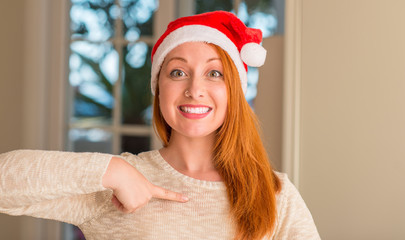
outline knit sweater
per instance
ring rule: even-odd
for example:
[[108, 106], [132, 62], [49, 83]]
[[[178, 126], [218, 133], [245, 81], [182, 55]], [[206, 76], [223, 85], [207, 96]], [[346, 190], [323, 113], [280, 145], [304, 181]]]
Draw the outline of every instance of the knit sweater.
[[[124, 153], [119, 156], [135, 167], [153, 184], [185, 195], [190, 199], [187, 203], [182, 203], [158, 199], [153, 199], [145, 206], [130, 214], [126, 214], [119, 211], [111, 204], [112, 191], [102, 186], [102, 178], [113, 155], [97, 153], [80, 153], [28, 150], [19, 150], [11, 152], [0, 154], [0, 212], [12, 215], [25, 215], [61, 221], [76, 225], [82, 230], [87, 240], [120, 239], [154, 240], [161, 239], [187, 239], [191, 240], [204, 239], [231, 239], [235, 232], [235, 227], [231, 220], [224, 182], [214, 182], [195, 179], [182, 174], [173, 168], [165, 161], [157, 150], [136, 155]], [[277, 204], [278, 218], [273, 236], [268, 239], [287, 240], [315, 240], [320, 239], [311, 215], [303, 200], [294, 186], [284, 174], [277, 173], [282, 182], [282, 190], [277, 196]]]

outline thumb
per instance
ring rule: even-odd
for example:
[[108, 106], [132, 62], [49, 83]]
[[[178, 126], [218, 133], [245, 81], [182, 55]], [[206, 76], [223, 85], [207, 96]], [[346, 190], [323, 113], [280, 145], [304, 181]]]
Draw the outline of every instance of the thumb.
[[152, 192], [152, 196], [155, 198], [168, 200], [180, 202], [186, 202], [189, 200], [188, 197], [185, 196], [179, 193], [174, 192], [163, 188], [155, 185], [153, 185]]

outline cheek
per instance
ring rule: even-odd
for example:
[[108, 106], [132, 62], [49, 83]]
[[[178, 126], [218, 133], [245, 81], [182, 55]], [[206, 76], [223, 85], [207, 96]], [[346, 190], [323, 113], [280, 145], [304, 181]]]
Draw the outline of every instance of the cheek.
[[179, 91], [178, 88], [173, 88], [173, 86], [169, 84], [165, 85], [166, 84], [159, 84], [159, 107], [163, 117], [167, 122], [170, 121], [171, 116], [174, 114], [175, 108], [173, 107], [175, 104], [176, 95], [177, 95], [176, 91]]
[[213, 93], [214, 93], [218, 106], [225, 107], [226, 110], [228, 98], [227, 97], [227, 92], [225, 84], [224, 86], [216, 87]]
[[168, 106], [171, 101], [170, 98], [170, 94], [167, 94], [167, 91], [163, 91], [159, 93], [159, 106], [162, 113], [163, 115], [164, 113], [163, 117], [164, 117], [168, 110]]
[[168, 99], [168, 98], [172, 98], [175, 96], [179, 96], [177, 95], [185, 92], [183, 91], [182, 93], [182, 90], [184, 87], [182, 83], [169, 80], [165, 78], [163, 78], [159, 80], [159, 87], [160, 95], [165, 98]]
[[228, 100], [226, 86], [219, 86], [221, 87], [216, 87], [214, 91], [211, 93], [214, 95], [212, 95], [215, 99], [217, 110], [218, 108], [218, 117], [221, 117], [222, 120], [220, 121], [224, 121], [225, 118], [227, 113], [228, 104]]

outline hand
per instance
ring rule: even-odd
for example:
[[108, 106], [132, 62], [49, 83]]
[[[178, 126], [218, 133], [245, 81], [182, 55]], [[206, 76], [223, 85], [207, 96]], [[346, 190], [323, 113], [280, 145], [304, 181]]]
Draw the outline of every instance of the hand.
[[187, 202], [188, 198], [179, 193], [174, 192], [152, 184], [135, 168], [124, 160], [117, 157], [113, 157], [110, 162], [106, 172], [103, 177], [102, 182], [103, 186], [113, 190], [113, 194], [112, 203], [121, 211], [125, 213], [131, 213], [144, 206], [153, 198], [163, 199], [180, 202]]

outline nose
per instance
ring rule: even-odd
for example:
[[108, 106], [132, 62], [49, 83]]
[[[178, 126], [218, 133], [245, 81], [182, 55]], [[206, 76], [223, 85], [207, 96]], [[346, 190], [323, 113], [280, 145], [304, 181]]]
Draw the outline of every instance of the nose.
[[204, 79], [202, 78], [197, 77], [193, 76], [190, 80], [188, 85], [188, 89], [186, 89], [186, 97], [199, 98], [204, 97], [206, 93], [206, 88], [204, 84]]

